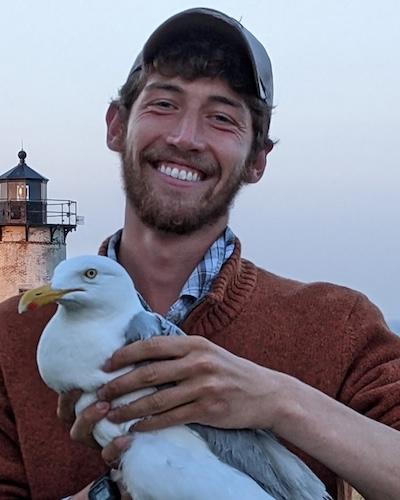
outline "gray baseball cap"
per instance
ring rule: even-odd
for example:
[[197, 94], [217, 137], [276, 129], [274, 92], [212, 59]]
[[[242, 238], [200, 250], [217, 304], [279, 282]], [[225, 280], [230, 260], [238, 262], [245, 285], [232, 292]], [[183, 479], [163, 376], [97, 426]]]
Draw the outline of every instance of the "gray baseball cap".
[[179, 35], [184, 37], [188, 33], [200, 28], [209, 33], [217, 33], [229, 42], [233, 43], [243, 51], [250, 64], [256, 95], [269, 106], [273, 107], [273, 84], [272, 71], [270, 59], [263, 45], [238, 21], [219, 11], [206, 8], [193, 8], [179, 13], [169, 18], [154, 31], [145, 44], [142, 51], [137, 57], [128, 77], [128, 81], [132, 74], [141, 69], [144, 64], [152, 61], [161, 46]]

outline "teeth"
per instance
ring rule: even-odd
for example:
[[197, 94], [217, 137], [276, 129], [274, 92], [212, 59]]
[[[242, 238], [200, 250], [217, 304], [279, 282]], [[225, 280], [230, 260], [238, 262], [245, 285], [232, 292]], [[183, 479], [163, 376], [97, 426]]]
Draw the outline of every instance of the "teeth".
[[158, 169], [158, 170], [164, 174], [172, 177], [177, 179], [192, 182], [196, 182], [200, 181], [200, 175], [196, 172], [189, 171], [184, 169], [179, 169], [176, 167], [171, 168], [170, 166], [165, 166], [165, 164], [161, 164]]

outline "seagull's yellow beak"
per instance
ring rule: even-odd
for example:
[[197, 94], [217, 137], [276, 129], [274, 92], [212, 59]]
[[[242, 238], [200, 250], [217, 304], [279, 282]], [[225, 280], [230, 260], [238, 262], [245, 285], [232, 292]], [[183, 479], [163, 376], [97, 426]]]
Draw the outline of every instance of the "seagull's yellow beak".
[[46, 285], [26, 291], [22, 296], [19, 302], [18, 307], [18, 311], [20, 314], [28, 311], [32, 311], [42, 306], [55, 302], [61, 298], [68, 293], [75, 291], [81, 291], [81, 289], [53, 289], [50, 284], [46, 284]]

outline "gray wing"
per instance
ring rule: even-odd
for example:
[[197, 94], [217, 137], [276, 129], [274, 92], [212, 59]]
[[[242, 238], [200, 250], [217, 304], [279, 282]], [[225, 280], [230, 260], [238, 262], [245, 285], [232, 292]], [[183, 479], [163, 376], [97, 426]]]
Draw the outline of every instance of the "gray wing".
[[[267, 492], [278, 500], [326, 500], [330, 499], [323, 484], [303, 462], [280, 443], [270, 431], [243, 429], [236, 430], [222, 429], [196, 424], [188, 425], [199, 434], [207, 443], [211, 450], [220, 460], [252, 477]], [[148, 339], [154, 336], [165, 335], [186, 335], [181, 329], [160, 315], [146, 311], [142, 311], [133, 317], [128, 327], [126, 334], [128, 342]], [[165, 387], [157, 387], [161, 389]]]
[[273, 433], [267, 430], [235, 429], [221, 429], [195, 424], [188, 425], [199, 434], [207, 443], [213, 453], [222, 461], [249, 475], [266, 491], [278, 500], [327, 500], [331, 499], [324, 485], [319, 479], [297, 456], [292, 453], [277, 440]]
[[126, 332], [127, 344], [139, 340], [146, 340], [154, 336], [159, 336], [186, 335], [180, 328], [164, 318], [161, 315], [143, 310], [138, 313], [133, 317], [128, 326]]
[[186, 336], [186, 335], [179, 327], [163, 317], [163, 316], [156, 314], [155, 314], [157, 317], [160, 323], [161, 333], [161, 335], [172, 336], [176, 335], [181, 336]]

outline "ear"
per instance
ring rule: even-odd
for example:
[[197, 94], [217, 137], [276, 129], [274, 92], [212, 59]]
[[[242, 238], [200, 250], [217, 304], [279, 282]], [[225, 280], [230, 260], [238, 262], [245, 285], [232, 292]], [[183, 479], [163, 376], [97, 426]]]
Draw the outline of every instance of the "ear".
[[117, 152], [122, 152], [124, 144], [125, 136], [125, 121], [123, 120], [122, 111], [118, 103], [113, 101], [109, 106], [106, 114], [107, 134], [107, 145], [110, 150]]
[[265, 169], [267, 165], [267, 154], [271, 151], [272, 147], [270, 148], [261, 150], [256, 156], [252, 163], [247, 166], [245, 177], [244, 179], [246, 183], [257, 183], [262, 177], [264, 173]]

